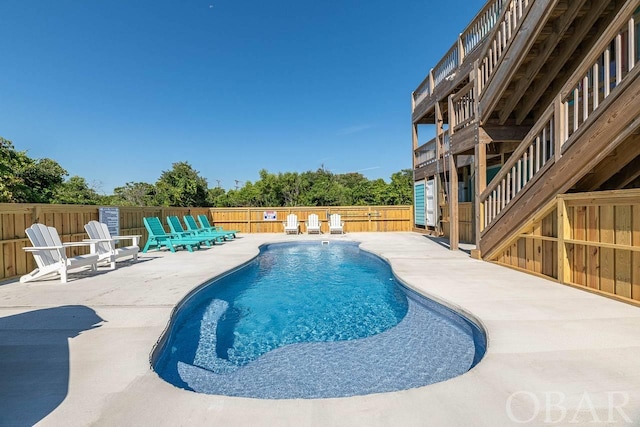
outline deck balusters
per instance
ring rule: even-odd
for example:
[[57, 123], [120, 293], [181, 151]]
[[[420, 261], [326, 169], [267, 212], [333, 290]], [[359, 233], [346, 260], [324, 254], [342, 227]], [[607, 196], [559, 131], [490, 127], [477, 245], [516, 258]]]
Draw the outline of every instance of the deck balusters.
[[610, 94], [612, 89], [619, 85], [623, 79], [635, 66], [635, 58], [637, 50], [637, 39], [635, 35], [635, 18], [631, 17], [621, 28], [577, 81], [573, 87], [561, 101], [565, 105], [566, 117], [570, 125], [563, 136], [561, 143], [564, 144], [587, 120], [590, 116]]
[[[636, 30], [636, 18], [632, 16], [621, 28], [591, 64], [587, 63], [582, 74], [574, 78], [560, 94], [557, 108], [554, 102], [549, 105], [538, 121], [479, 198], [484, 207], [484, 228], [489, 227], [500, 213], [532, 180], [556, 156], [556, 151], [571, 138], [610, 94], [612, 89], [619, 85], [635, 66], [638, 57]], [[512, 0], [505, 20], [508, 38], [530, 2], [519, 0]], [[486, 79], [494, 58], [491, 50], [484, 59], [479, 75], [482, 79]], [[554, 131], [556, 120], [560, 120], [560, 127]], [[499, 208], [496, 207], [496, 198], [500, 198]]]
[[[414, 110], [424, 99], [433, 94], [435, 87], [452, 74], [461, 64], [466, 56], [479, 46], [488, 36], [494, 27], [498, 24], [498, 20], [508, 0], [495, 0], [487, 3], [474, 20], [460, 35], [458, 39], [447, 52], [424, 80], [412, 94], [412, 110]], [[500, 54], [508, 38], [504, 34], [506, 30], [502, 30], [504, 42], [498, 43]], [[499, 24], [504, 27], [504, 21]]]
[[488, 83], [499, 62], [503, 56], [509, 43], [516, 32], [516, 28], [520, 23], [527, 8], [531, 2], [527, 0], [510, 0], [508, 8], [499, 24], [499, 30], [494, 37], [490, 48], [481, 62], [481, 80], [479, 85], [481, 93]]

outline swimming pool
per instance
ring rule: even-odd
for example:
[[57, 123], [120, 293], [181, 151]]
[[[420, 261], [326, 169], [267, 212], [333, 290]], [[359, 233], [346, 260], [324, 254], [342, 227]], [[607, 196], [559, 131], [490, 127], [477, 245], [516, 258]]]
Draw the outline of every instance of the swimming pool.
[[397, 281], [388, 264], [377, 257], [359, 249], [357, 243], [333, 242], [325, 246], [316, 241], [301, 243], [278, 243], [264, 246], [256, 259], [234, 272], [199, 289], [181, 303], [152, 361], [155, 371], [165, 380], [179, 387], [203, 393], [263, 398], [317, 398], [340, 397], [406, 389], [438, 382], [464, 373], [476, 364], [484, 354], [485, 337], [478, 327], [458, 314], [409, 290]]

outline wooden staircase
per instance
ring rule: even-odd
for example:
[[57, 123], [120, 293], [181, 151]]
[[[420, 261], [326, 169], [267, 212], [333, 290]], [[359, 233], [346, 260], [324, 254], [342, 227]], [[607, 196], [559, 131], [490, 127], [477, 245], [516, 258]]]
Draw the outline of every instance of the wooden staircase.
[[[640, 128], [640, 82], [638, 75], [640, 68], [636, 66], [637, 54], [634, 14], [639, 6], [640, 1], [628, 1], [615, 8], [615, 16], [605, 20], [607, 27], [593, 43], [591, 48], [564, 83], [498, 174], [481, 193], [479, 199], [480, 234], [479, 247], [483, 258], [490, 259], [503, 249], [510, 239], [529, 224], [556, 196], [585, 188], [592, 191], [598, 179], [594, 179], [594, 171], [599, 171], [599, 181], [611, 182], [602, 166], [610, 163], [613, 155], [618, 166], [634, 165], [639, 151], [638, 132]], [[494, 74], [487, 80], [488, 84], [479, 97], [480, 110], [485, 106], [511, 104], [503, 102], [505, 92], [510, 85], [493, 77], [510, 71], [501, 71], [500, 67], [513, 69], [520, 67], [514, 55], [511, 63], [498, 61]], [[559, 2], [542, 1], [528, 12], [538, 19], [540, 14], [552, 15], [551, 6]], [[505, 117], [504, 109], [497, 109], [494, 115], [501, 121]], [[535, 37], [541, 26], [531, 25], [531, 36]], [[490, 120], [491, 114], [480, 111], [480, 117]], [[619, 184], [629, 185], [628, 177]], [[517, 117], [522, 112], [514, 111], [513, 117]], [[638, 177], [631, 172], [631, 180]], [[512, 94], [507, 94], [506, 99], [512, 99]], [[502, 93], [494, 87], [502, 87]], [[524, 44], [522, 40], [512, 43]], [[509, 57], [508, 50], [503, 55]]]
[[[472, 203], [476, 248], [471, 255], [635, 303], [640, 303], [640, 93], [639, 65], [640, 0], [490, 0], [412, 95], [414, 179], [418, 186], [430, 181], [446, 192], [437, 198], [447, 216], [450, 248], [456, 251], [463, 224], [457, 182], [475, 186]], [[419, 129], [436, 130], [434, 139], [419, 145], [419, 133]], [[441, 226], [423, 230], [426, 234], [442, 232]]]

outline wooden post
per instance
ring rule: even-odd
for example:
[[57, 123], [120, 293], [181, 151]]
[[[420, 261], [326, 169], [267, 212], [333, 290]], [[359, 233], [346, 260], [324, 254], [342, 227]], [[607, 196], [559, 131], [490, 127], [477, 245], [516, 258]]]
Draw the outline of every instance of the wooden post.
[[459, 223], [458, 200], [458, 178], [456, 162], [457, 156], [450, 152], [449, 159], [449, 166], [450, 176], [449, 182], [450, 186], [449, 193], [449, 217], [450, 239], [450, 249], [454, 251], [458, 250], [459, 244]]
[[453, 102], [453, 95], [449, 95], [448, 100], [448, 111], [449, 127], [448, 131], [449, 131], [450, 143], [451, 145], [451, 138], [454, 132], [454, 128], [456, 124]]
[[555, 162], [560, 159], [561, 155], [562, 144], [564, 143], [565, 132], [564, 128], [565, 124], [565, 118], [563, 105], [561, 101], [561, 96], [559, 93], [554, 102], [553, 125], [553, 138]]
[[412, 159], [413, 168], [415, 171], [416, 163], [416, 158], [415, 151], [418, 147], [419, 142], [418, 133], [418, 125], [413, 123], [412, 128], [412, 138], [413, 144], [412, 155], [413, 161]]
[[434, 91], [434, 84], [433, 69], [431, 69], [429, 73], [429, 95], [431, 95]]
[[558, 266], [558, 280], [562, 283], [567, 283], [571, 282], [571, 274], [570, 265], [566, 248], [565, 239], [570, 238], [570, 225], [565, 202], [562, 197], [557, 197], [557, 218], [558, 248], [557, 252], [558, 260], [557, 264]]
[[32, 224], [38, 223], [40, 222], [41, 210], [41, 206], [39, 205], [35, 205], [32, 209], [32, 216], [31, 221], [32, 219]]
[[444, 155], [443, 136], [443, 118], [440, 103], [436, 101], [435, 106], [436, 133], [436, 162]]
[[478, 141], [475, 146], [474, 156], [475, 178], [475, 191], [474, 195], [475, 219], [475, 241], [477, 253], [477, 257], [481, 258], [480, 249], [480, 237], [484, 227], [484, 207], [480, 200], [480, 196], [486, 188], [486, 145], [483, 141]]
[[[440, 163], [440, 159], [444, 158], [443, 129], [443, 118], [439, 100], [435, 104], [436, 134], [436, 162]], [[439, 174], [436, 174], [436, 178], [435, 182], [437, 187], [434, 196], [435, 222], [436, 222], [435, 229], [438, 236], [443, 234], [441, 219], [440, 203], [442, 199], [440, 192], [442, 188], [441, 182]]]

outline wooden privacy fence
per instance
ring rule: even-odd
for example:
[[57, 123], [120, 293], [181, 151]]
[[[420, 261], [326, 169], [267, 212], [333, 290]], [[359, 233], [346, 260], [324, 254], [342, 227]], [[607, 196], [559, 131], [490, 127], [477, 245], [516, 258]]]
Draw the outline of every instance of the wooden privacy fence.
[[640, 303], [640, 190], [634, 189], [560, 195], [544, 210], [540, 212], [536, 219], [513, 240], [507, 243], [490, 259], [499, 263], [558, 280], [562, 283], [581, 287], [631, 302]]
[[[322, 232], [328, 232], [328, 216], [332, 213], [340, 213], [345, 224], [345, 232], [368, 231], [410, 231], [412, 224], [412, 206], [382, 206], [378, 207], [347, 207], [247, 208], [191, 208], [169, 207], [119, 207], [120, 235], [141, 235], [141, 245], [147, 241], [147, 233], [142, 221], [144, 217], [159, 217], [164, 224], [168, 215], [175, 215], [181, 218], [188, 214], [194, 215], [205, 214], [217, 225], [247, 233], [270, 232], [283, 232], [282, 223], [289, 213], [296, 213], [301, 224], [301, 232], [307, 232], [304, 223], [310, 213], [317, 213], [322, 223]], [[35, 263], [32, 255], [25, 252], [22, 248], [31, 245], [24, 231], [34, 223], [40, 223], [56, 228], [63, 242], [81, 241], [88, 238], [84, 230], [84, 225], [90, 221], [99, 219], [99, 206], [38, 204], [16, 204], [0, 203], [0, 280], [22, 275], [34, 269]], [[73, 256], [87, 252], [86, 248], [74, 247], [68, 249], [68, 254]], [[264, 219], [267, 212], [269, 219]]]
[[[458, 205], [458, 215], [459, 237], [460, 242], [469, 243], [475, 243], [474, 224], [474, 214], [473, 216], [474, 208], [472, 202], [460, 202]], [[449, 238], [450, 234], [450, 223], [449, 204], [441, 204], [442, 214], [441, 226], [444, 237]]]
[[[22, 248], [31, 245], [24, 231], [34, 223], [40, 223], [56, 228], [63, 242], [81, 241], [88, 238], [83, 227], [87, 222], [99, 219], [99, 206], [81, 205], [26, 204], [16, 204], [0, 203], [0, 280], [25, 274], [35, 268], [35, 263], [32, 255], [25, 252]], [[141, 218], [157, 216], [164, 222], [167, 215], [176, 215], [181, 217], [186, 214], [209, 214], [209, 208], [149, 207], [119, 207], [121, 235], [142, 235], [141, 244], [146, 243], [147, 233]], [[80, 247], [68, 248], [67, 253], [74, 256], [79, 254], [86, 253], [87, 249]]]
[[317, 214], [321, 222], [321, 230], [324, 234], [329, 232], [328, 221], [330, 215], [336, 213], [341, 215], [345, 232], [371, 232], [412, 231], [412, 218], [413, 208], [409, 205], [401, 206], [372, 206], [338, 207], [289, 207], [267, 208], [210, 208], [211, 215], [216, 225], [222, 226], [226, 229], [233, 229], [248, 233], [280, 233], [284, 230], [282, 224], [290, 213], [296, 214], [300, 223], [302, 233], [306, 232], [305, 222], [310, 214]]

